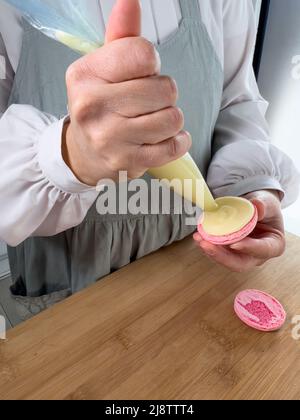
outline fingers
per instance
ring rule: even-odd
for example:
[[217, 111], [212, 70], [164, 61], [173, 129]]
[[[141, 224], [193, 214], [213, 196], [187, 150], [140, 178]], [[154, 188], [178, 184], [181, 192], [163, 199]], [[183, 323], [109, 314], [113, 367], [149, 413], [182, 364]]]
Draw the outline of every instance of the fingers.
[[136, 156], [136, 160], [145, 168], [153, 168], [162, 166], [171, 162], [178, 159], [187, 153], [191, 146], [192, 142], [190, 134], [184, 131], [173, 138], [160, 143], [155, 145], [147, 145], [141, 146], [138, 152], [138, 156]]
[[233, 271], [240, 272], [248, 271], [250, 269], [263, 264], [269, 260], [281, 256], [285, 250], [285, 238], [282, 232], [273, 230], [273, 232], [265, 232], [263, 236], [258, 239], [256, 238], [247, 238], [240, 242], [229, 247], [216, 246], [204, 241], [199, 233], [194, 233], [194, 239], [198, 245], [209, 258]]
[[252, 199], [251, 201], [254, 206], [256, 207], [258, 214], [258, 220], [259, 222], [264, 220], [267, 209], [266, 210], [266, 205], [262, 200], [256, 199]]
[[240, 242], [231, 246], [230, 248], [235, 251], [252, 256], [252, 257], [267, 260], [281, 256], [284, 253], [286, 244], [284, 234], [278, 231], [266, 233], [264, 237], [258, 239], [254, 238], [247, 238]]
[[153, 77], [143, 78], [116, 84], [112, 84], [104, 86], [94, 83], [92, 95], [96, 97], [100, 97], [106, 102], [107, 106], [111, 112], [116, 112], [122, 116], [132, 118], [151, 113], [175, 106], [178, 98], [178, 89], [175, 80], [168, 76], [155, 76]]
[[141, 30], [141, 9], [139, 0], [118, 0], [115, 5], [109, 20], [107, 29], [106, 34], [106, 43], [112, 42], [117, 39], [128, 37], [135, 37], [140, 36]]
[[124, 39], [113, 42], [103, 47], [94, 53], [82, 58], [91, 61], [89, 69], [93, 72], [93, 75], [111, 83], [117, 83], [130, 80], [152, 76], [159, 74], [161, 67], [161, 63], [159, 55], [153, 44], [143, 38], [124, 38]]
[[251, 236], [239, 242], [228, 247], [215, 246], [204, 241], [199, 233], [194, 234], [194, 239], [203, 252], [210, 258], [233, 271], [240, 272], [248, 271], [250, 269], [263, 264], [269, 260], [280, 256], [284, 253], [286, 244], [279, 196], [269, 191], [258, 191], [244, 196], [248, 199], [256, 206], [260, 222]]
[[157, 112], [129, 120], [125, 122], [129, 141], [139, 144], [156, 144], [174, 137], [183, 130], [184, 124], [184, 116], [182, 111], [178, 108], [174, 107], [170, 107], [158, 112]]
[[96, 79], [100, 82], [113, 83], [119, 83], [125, 81], [156, 75], [160, 72], [161, 63], [158, 53], [152, 43], [142, 38], [126, 38], [109, 43], [94, 52], [83, 57], [73, 63], [68, 69], [66, 76], [67, 85], [82, 80], [86, 82], [88, 80]]
[[281, 210], [281, 205], [280, 196], [279, 192], [266, 190], [260, 190], [262, 191], [257, 191], [246, 195], [245, 198], [249, 199], [257, 208], [258, 212], [258, 218], [260, 222], [271, 217], [276, 213]]
[[231, 271], [240, 273], [248, 271], [263, 264], [265, 261], [260, 258], [256, 258], [250, 255], [236, 253], [225, 247], [220, 246], [216, 246], [204, 241], [199, 242], [197, 241], [196, 243], [203, 252], [208, 257], [215, 262], [223, 266]]
[[116, 84], [100, 85], [96, 82], [90, 84], [87, 91], [87, 85], [83, 84], [86, 93], [80, 95], [80, 86], [70, 91], [69, 96], [72, 96], [72, 111], [86, 120], [94, 119], [96, 114], [99, 118], [95, 120], [98, 125], [100, 115], [102, 118], [102, 129], [104, 124], [104, 118], [114, 119], [118, 118], [119, 122], [116, 127], [118, 132], [120, 123], [122, 127], [121, 133], [124, 139], [131, 143], [141, 144], [155, 144], [173, 137], [177, 135], [184, 127], [184, 116], [182, 111], [175, 106], [178, 94], [176, 82], [171, 78], [167, 76], [160, 76], [158, 77], [148, 78]]

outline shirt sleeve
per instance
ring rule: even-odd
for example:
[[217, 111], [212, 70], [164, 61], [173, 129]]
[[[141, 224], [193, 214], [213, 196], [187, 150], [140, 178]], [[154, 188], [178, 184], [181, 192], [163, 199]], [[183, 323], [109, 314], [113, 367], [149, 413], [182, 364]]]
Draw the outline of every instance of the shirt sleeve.
[[11, 56], [15, 61], [11, 63], [7, 43], [12, 40], [7, 32], [10, 27], [18, 33], [18, 14], [6, 8], [6, 4], [1, 4], [1, 10], [7, 17], [6, 21], [1, 20], [0, 41], [0, 171], [0, 195], [1, 199], [0, 214], [0, 238], [10, 245], [15, 246], [30, 236], [52, 236], [80, 224], [95, 201], [98, 194], [96, 188], [92, 188], [80, 183], [65, 163], [63, 159], [61, 149], [63, 124], [65, 119], [59, 121], [55, 117], [45, 114], [30, 106], [24, 105], [14, 105], [8, 108], [8, 104], [14, 81], [15, 71], [19, 54], [21, 37], [14, 33], [13, 44], [9, 44]]
[[270, 142], [269, 132], [265, 116], [269, 104], [263, 99], [259, 91], [252, 66], [256, 37], [255, 15], [252, 0], [224, 0], [223, 4], [224, 44], [224, 90], [221, 111], [216, 126], [213, 148], [213, 158], [208, 173], [208, 183], [216, 196], [240, 196], [253, 191], [264, 189], [274, 189], [282, 193], [284, 208], [297, 199], [300, 179], [291, 159]]
[[96, 188], [92, 188], [80, 183], [75, 177], [62, 158], [61, 145], [62, 132], [64, 120], [58, 120], [52, 116], [41, 112], [31, 106], [21, 105], [11, 105], [0, 120], [0, 144], [1, 166], [0, 191], [1, 202], [0, 211], [0, 238], [10, 245], [15, 246], [30, 236], [53, 236], [81, 223], [97, 197]]

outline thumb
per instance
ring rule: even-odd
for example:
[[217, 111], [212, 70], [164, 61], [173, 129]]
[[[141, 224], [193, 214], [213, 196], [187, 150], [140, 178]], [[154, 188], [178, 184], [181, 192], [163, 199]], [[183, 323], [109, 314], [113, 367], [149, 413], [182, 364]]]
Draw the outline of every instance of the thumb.
[[255, 207], [256, 207], [258, 214], [258, 221], [260, 222], [264, 220], [266, 216], [266, 211], [267, 211], [266, 207], [266, 203], [260, 199], [256, 198], [250, 200]]
[[141, 32], [141, 8], [139, 0], [117, 0], [109, 20], [106, 32], [106, 43], [108, 43], [118, 39], [129, 37], [136, 37], [140, 36]]
[[280, 197], [278, 193], [274, 191], [265, 190], [261, 190], [245, 195], [244, 198], [250, 200], [257, 209], [258, 213], [258, 219], [260, 222], [268, 218], [272, 217], [280, 212], [281, 212], [281, 204]]

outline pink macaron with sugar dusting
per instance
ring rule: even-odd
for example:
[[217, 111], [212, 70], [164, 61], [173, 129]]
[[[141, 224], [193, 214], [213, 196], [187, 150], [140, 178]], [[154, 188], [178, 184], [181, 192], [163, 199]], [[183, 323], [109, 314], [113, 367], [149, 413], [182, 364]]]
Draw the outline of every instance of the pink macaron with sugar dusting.
[[[216, 212], [204, 213], [198, 225], [198, 231], [203, 240], [215, 245], [228, 246], [240, 242], [251, 234], [257, 226], [258, 218], [258, 212], [256, 207], [252, 203], [245, 199], [233, 197], [226, 197], [215, 201], [219, 203], [219, 210]], [[210, 217], [209, 224], [205, 223]], [[228, 219], [230, 222], [229, 228], [226, 224], [228, 224]], [[222, 235], [218, 233], [222, 231]]]
[[286, 313], [280, 302], [272, 296], [264, 292], [256, 290], [245, 290], [238, 294], [235, 300], [234, 307], [235, 312], [238, 317], [243, 323], [252, 328], [264, 332], [271, 332], [278, 331], [284, 324], [286, 320]]

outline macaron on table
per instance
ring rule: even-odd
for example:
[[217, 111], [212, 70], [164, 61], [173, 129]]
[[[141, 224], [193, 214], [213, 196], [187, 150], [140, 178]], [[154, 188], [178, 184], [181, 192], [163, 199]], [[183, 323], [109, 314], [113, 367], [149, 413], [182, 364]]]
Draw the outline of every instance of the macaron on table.
[[256, 290], [245, 290], [237, 295], [234, 305], [234, 309], [237, 316], [243, 323], [252, 328], [264, 332], [270, 332], [279, 330], [284, 324], [286, 320], [286, 313], [280, 302], [272, 296], [264, 292]]

